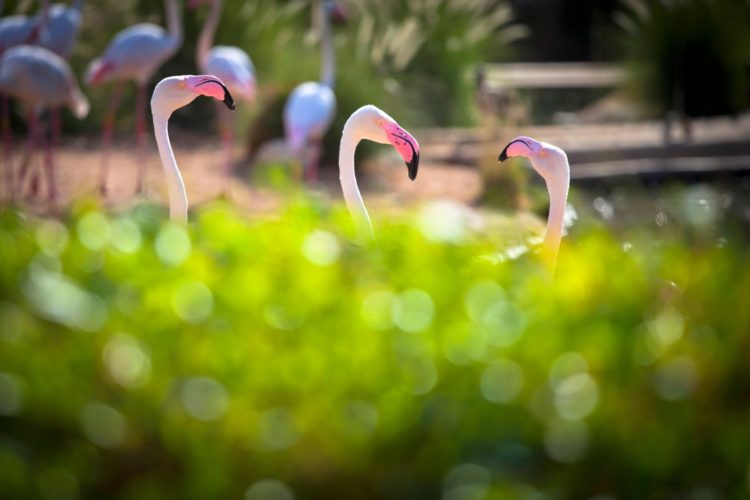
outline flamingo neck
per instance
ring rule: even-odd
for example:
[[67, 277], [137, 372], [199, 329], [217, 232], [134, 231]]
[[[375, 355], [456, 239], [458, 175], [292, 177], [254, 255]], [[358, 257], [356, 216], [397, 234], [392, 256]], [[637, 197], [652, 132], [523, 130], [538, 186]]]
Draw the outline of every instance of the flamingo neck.
[[223, 4], [222, 0], [213, 0], [210, 12], [201, 31], [197, 46], [197, 66], [206, 72], [205, 68], [207, 63], [210, 51], [214, 43], [215, 34], [219, 24]]
[[154, 130], [159, 153], [162, 164], [167, 181], [170, 205], [170, 218], [176, 221], [187, 222], [187, 217], [188, 201], [185, 186], [174, 156], [168, 133], [168, 123], [171, 112], [166, 112], [152, 109]]
[[321, 42], [322, 57], [321, 80], [321, 84], [333, 89], [335, 81], [335, 53], [333, 40], [331, 30], [331, 22], [324, 2], [320, 2]]
[[176, 0], [166, 0], [165, 5], [166, 9], [167, 27], [169, 34], [174, 40], [177, 47], [182, 43], [182, 25], [181, 14], [176, 2]]
[[553, 270], [556, 263], [562, 236], [566, 203], [569, 186], [569, 181], [565, 182], [560, 182], [557, 180], [551, 180], [547, 182], [547, 187], [550, 199], [550, 206], [547, 226], [544, 237], [542, 249], [542, 255], [545, 261], [552, 266]]
[[370, 218], [359, 190], [356, 178], [354, 158], [356, 148], [362, 137], [352, 131], [351, 117], [344, 127], [340, 147], [339, 158], [340, 180], [344, 198], [350, 213], [356, 225], [359, 238], [363, 241], [371, 241], [375, 239], [374, 232]]

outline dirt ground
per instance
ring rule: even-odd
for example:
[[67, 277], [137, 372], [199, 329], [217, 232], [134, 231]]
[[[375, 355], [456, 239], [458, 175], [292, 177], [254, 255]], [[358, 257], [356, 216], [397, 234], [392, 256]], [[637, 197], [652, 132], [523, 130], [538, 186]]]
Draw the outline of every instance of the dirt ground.
[[[384, 148], [383, 155], [356, 167], [361, 178], [360, 184], [366, 203], [373, 208], [405, 206], [413, 205], [429, 199], [448, 198], [468, 204], [475, 202], [482, 193], [481, 180], [476, 170], [422, 161], [417, 180], [413, 182], [408, 179], [406, 168], [397, 156]], [[235, 149], [236, 169], [230, 179], [222, 171], [223, 153], [215, 141], [178, 136], [172, 140], [175, 155], [186, 185], [190, 206], [194, 208], [226, 194], [243, 213], [250, 215], [275, 210], [282, 201], [278, 193], [270, 188], [253, 185], [249, 162], [243, 160], [243, 152], [239, 147]], [[144, 199], [168, 205], [166, 184], [155, 143], [149, 144], [146, 157], [147, 169], [144, 194], [136, 195], [138, 156], [134, 143], [118, 142], [111, 151], [107, 197], [102, 199], [105, 206], [116, 211], [124, 209]], [[55, 153], [57, 197], [53, 212], [63, 211], [72, 201], [81, 197], [100, 198], [97, 183], [102, 158], [98, 139], [81, 139], [65, 140]], [[38, 151], [29, 172], [38, 172], [40, 181], [37, 197], [30, 196], [31, 175], [27, 176], [22, 190], [15, 192], [16, 202], [37, 214], [51, 211], [47, 199], [47, 178], [42, 172], [43, 156]], [[329, 165], [321, 169], [320, 181], [311, 188], [335, 199], [341, 199], [337, 167]], [[6, 203], [10, 198], [4, 173], [0, 178], [0, 195]], [[21, 156], [20, 143], [16, 140], [13, 165], [17, 171]]]

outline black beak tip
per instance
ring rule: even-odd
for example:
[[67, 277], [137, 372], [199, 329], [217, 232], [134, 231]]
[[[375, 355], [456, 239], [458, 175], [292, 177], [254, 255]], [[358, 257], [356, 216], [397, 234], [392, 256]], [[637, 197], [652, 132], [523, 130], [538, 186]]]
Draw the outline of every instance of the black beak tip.
[[227, 92], [226, 91], [225, 96], [223, 102], [230, 110], [234, 111], [236, 108], [234, 101], [231, 95]]
[[418, 153], [413, 156], [412, 160], [407, 163], [409, 179], [413, 181], [416, 179], [418, 171], [419, 163], [419, 155]]
[[502, 151], [499, 156], [498, 158], [498, 162], [503, 162], [507, 160], [509, 158], [507, 152], [508, 148], [510, 145], [509, 143]]

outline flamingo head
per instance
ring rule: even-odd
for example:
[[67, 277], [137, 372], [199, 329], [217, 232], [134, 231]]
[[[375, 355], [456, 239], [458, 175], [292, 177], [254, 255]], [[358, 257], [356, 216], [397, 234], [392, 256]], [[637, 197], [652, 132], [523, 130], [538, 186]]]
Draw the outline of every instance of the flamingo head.
[[91, 62], [87, 69], [84, 79], [87, 85], [94, 86], [103, 83], [108, 80], [112, 72], [115, 68], [115, 65], [102, 59], [96, 59]]
[[212, 75], [185, 75], [165, 78], [155, 87], [151, 103], [153, 111], [162, 110], [173, 111], [190, 103], [198, 96], [208, 96], [223, 102], [231, 110], [235, 109], [234, 100], [225, 85], [219, 78]]
[[533, 167], [545, 180], [560, 179], [561, 174], [569, 177], [569, 166], [566, 153], [559, 147], [524, 136], [519, 136], [508, 143], [499, 155], [498, 162], [503, 162], [512, 157], [524, 157], [528, 159]]
[[415, 138], [386, 113], [373, 105], [369, 105], [361, 108], [355, 113], [359, 118], [356, 122], [357, 131], [361, 138], [384, 144], [391, 144], [400, 155], [407, 166], [409, 179], [415, 180], [418, 172], [420, 152], [419, 144]]

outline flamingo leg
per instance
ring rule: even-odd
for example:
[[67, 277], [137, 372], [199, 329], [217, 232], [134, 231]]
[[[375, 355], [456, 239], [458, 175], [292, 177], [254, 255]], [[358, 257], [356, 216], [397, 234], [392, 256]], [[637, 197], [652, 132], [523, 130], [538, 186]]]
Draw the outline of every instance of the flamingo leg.
[[[19, 170], [16, 189], [20, 194], [22, 191], [25, 178], [33, 159], [33, 153], [36, 148], [37, 129], [38, 127], [36, 114], [33, 108], [29, 108], [27, 123], [28, 133], [24, 156]], [[33, 197], [35, 195], [39, 185], [34, 184], [39, 180], [37, 179], [32, 180], [31, 193]]]
[[147, 90], [145, 84], [139, 84], [137, 88], [136, 117], [136, 140], [138, 152], [137, 154], [138, 166], [137, 189], [137, 193], [142, 193], [144, 189], [144, 182], [147, 171], [146, 152], [146, 139], [147, 135], [146, 120], [146, 112], [145, 108], [147, 99]]
[[50, 112], [51, 124], [51, 129], [49, 134], [45, 134], [44, 139], [44, 159], [45, 171], [47, 176], [48, 190], [48, 196], [49, 210], [54, 212], [55, 208], [56, 200], [57, 195], [55, 181], [53, 150], [55, 143], [55, 115], [58, 110], [56, 109]]
[[14, 180], [10, 123], [10, 99], [4, 95], [0, 97], [2, 109], [2, 131], [3, 153], [3, 163], [5, 178], [6, 189], [8, 193], [8, 198], [12, 203], [15, 197], [14, 194], [15, 190], [13, 184]]
[[318, 179], [318, 175], [320, 159], [322, 155], [322, 145], [320, 141], [316, 140], [310, 143], [304, 174], [307, 181], [314, 184]]
[[104, 117], [102, 135], [102, 158], [99, 175], [99, 188], [101, 196], [106, 196], [107, 192], [107, 180], [109, 165], [111, 144], [115, 118], [117, 109], [123, 93], [125, 82], [123, 81], [117, 83], [110, 100], [109, 105]]

